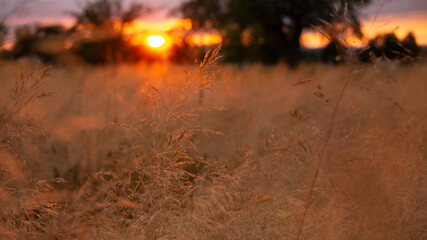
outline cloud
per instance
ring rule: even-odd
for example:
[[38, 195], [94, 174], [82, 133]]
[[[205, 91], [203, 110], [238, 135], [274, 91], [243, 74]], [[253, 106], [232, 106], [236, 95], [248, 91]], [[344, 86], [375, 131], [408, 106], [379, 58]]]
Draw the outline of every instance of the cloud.
[[427, 1], [425, 0], [374, 0], [363, 12], [368, 15], [374, 15], [378, 13], [381, 15], [384, 14], [397, 13], [401, 13], [417, 11], [427, 11]]

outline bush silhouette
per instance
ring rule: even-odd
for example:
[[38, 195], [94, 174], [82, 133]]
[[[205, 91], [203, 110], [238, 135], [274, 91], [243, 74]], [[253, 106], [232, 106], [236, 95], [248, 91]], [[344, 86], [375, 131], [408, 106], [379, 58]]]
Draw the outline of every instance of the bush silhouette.
[[38, 26], [34, 29], [28, 26], [25, 26], [19, 29], [17, 29], [15, 33], [16, 41], [12, 51], [13, 57], [18, 58], [28, 56], [32, 56], [40, 58], [41, 61], [50, 62], [54, 61], [59, 54], [64, 51], [64, 45], [66, 38], [67, 33], [64, 27], [57, 25], [51, 25], [49, 26]]
[[420, 58], [420, 49], [416, 42], [414, 34], [410, 33], [400, 41], [394, 33], [386, 33], [388, 34], [378, 35], [373, 39], [370, 40], [367, 48], [362, 51], [359, 55], [359, 59], [363, 62], [372, 62], [378, 59], [382, 59], [387, 61], [410, 62], [414, 62]]

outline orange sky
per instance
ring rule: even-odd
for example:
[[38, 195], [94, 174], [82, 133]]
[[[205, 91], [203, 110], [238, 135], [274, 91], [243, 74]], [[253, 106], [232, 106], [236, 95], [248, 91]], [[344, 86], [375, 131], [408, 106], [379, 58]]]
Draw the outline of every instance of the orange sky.
[[[367, 39], [371, 39], [377, 34], [382, 33], [393, 32], [400, 38], [405, 37], [410, 32], [414, 32], [418, 45], [427, 45], [427, 11], [412, 11], [414, 12], [396, 13], [391, 13], [379, 15], [375, 18], [370, 18], [363, 21], [363, 31]], [[303, 46], [310, 48], [319, 48], [324, 46], [329, 41], [320, 34], [313, 31], [305, 31], [305, 32], [301, 39]], [[358, 39], [349, 39], [349, 43], [358, 47], [363, 44]]]
[[[401, 38], [411, 31], [415, 34], [418, 45], [427, 45], [427, 11], [418, 11], [416, 12], [382, 14], [375, 19], [371, 18], [363, 21], [363, 30], [367, 39], [373, 38], [377, 33], [395, 32], [398, 37]], [[154, 21], [137, 21], [127, 28], [125, 32], [134, 38], [134, 43], [145, 44], [146, 38], [152, 34], [164, 34], [169, 31], [175, 29], [180, 29], [187, 30], [191, 29], [191, 21], [177, 18], [169, 18], [169, 19]], [[302, 46], [309, 48], [323, 48], [329, 41], [318, 33], [312, 30], [305, 30], [301, 38]], [[217, 44], [221, 42], [221, 38], [213, 33], [201, 35], [199, 34], [191, 37], [190, 42], [195, 45], [204, 45]], [[363, 46], [359, 39], [349, 39], [349, 43], [357, 47]], [[58, 19], [43, 19], [42, 24], [52, 24], [57, 23]], [[74, 23], [69, 19], [62, 19], [61, 21], [65, 26], [70, 26]], [[26, 23], [25, 18], [15, 22], [15, 24]], [[170, 44], [172, 41], [168, 41]]]
[[[150, 35], [157, 34], [161, 35], [166, 38], [166, 45], [173, 43], [175, 41], [179, 41], [179, 39], [174, 39], [174, 36], [180, 35], [180, 37], [183, 35], [181, 31], [189, 31], [192, 27], [191, 20], [188, 19], [170, 18], [165, 20], [152, 22], [146, 21], [136, 21], [124, 28], [124, 33], [131, 37], [134, 44], [146, 44], [146, 40]], [[212, 45], [221, 43], [223, 41], [219, 35], [210, 33], [200, 33], [191, 35], [187, 40], [193, 45]], [[170, 32], [174, 30], [176, 32]]]
[[[373, 0], [374, 3], [364, 11], [366, 15], [363, 21], [363, 29], [367, 38], [371, 38], [378, 33], [394, 31], [399, 38], [403, 37], [410, 31], [414, 32], [418, 45], [427, 45], [427, 9], [427, 0]], [[164, 33], [172, 29], [189, 29], [191, 23], [174, 18], [152, 18], [150, 15], [150, 19], [157, 19], [154, 21], [138, 21], [127, 34], [135, 34], [135, 42], [142, 42], [150, 34], [159, 34]], [[73, 23], [72, 19], [63, 14], [51, 15], [54, 13], [47, 13], [40, 15], [45, 10], [34, 8], [39, 5], [32, 6], [33, 11], [29, 11], [28, 16], [22, 16], [10, 20], [8, 24], [17, 25], [39, 22], [47, 24], [52, 24], [60, 22], [67, 26], [71, 26]], [[326, 45], [327, 41], [319, 34], [311, 30], [305, 30], [301, 39], [302, 45], [308, 48], [320, 48]], [[219, 36], [208, 34], [206, 35], [196, 35], [189, 40], [195, 45], [209, 44], [214, 44], [220, 42]], [[60, 1], [58, 0], [40, 0], [46, 4], [53, 7], [55, 3], [59, 6], [63, 5], [64, 9], [70, 9], [73, 5], [69, 0]], [[361, 41], [349, 39], [349, 42], [355, 46], [361, 46]], [[170, 0], [170, 4], [173, 2], [176, 6], [182, 0]], [[162, 4], [169, 3], [168, 0], [161, 0]], [[368, 17], [378, 13], [378, 18]], [[414, 9], [422, 9], [419, 11], [414, 11]], [[386, 3], [381, 6], [380, 2]], [[153, 3], [158, 1], [150, 0]], [[51, 10], [55, 13], [59, 12]]]
[[[418, 45], [427, 45], [427, 11], [411, 11], [413, 12], [397, 13], [391, 13], [378, 15], [376, 18], [372, 17], [362, 20], [362, 28], [365, 35], [365, 41], [374, 37], [375, 35], [380, 33], [395, 32], [398, 37], [402, 38], [410, 32], [414, 32]], [[176, 29], [182, 29], [187, 30], [191, 29], [191, 21], [177, 18], [168, 18], [170, 19], [160, 20], [154, 22], [140, 20], [136, 22], [129, 27], [127, 33], [131, 35], [135, 35], [135, 43], [144, 41], [150, 34], [161, 34]], [[302, 46], [309, 48], [323, 48], [328, 42], [328, 40], [318, 33], [312, 30], [305, 30], [301, 38]], [[221, 38], [217, 35], [210, 33], [200, 34], [191, 37], [190, 42], [195, 45], [204, 45], [217, 44], [221, 42]], [[348, 39], [348, 42], [355, 47], [361, 47], [364, 43], [357, 39]]]
[[[365, 41], [372, 38], [377, 34], [382, 33], [393, 32], [400, 38], [405, 37], [409, 32], [413, 32], [415, 34], [418, 45], [427, 45], [427, 11], [415, 11], [413, 12], [381, 14], [375, 18], [371, 17], [362, 21], [362, 28], [365, 35]], [[128, 33], [131, 34], [135, 32], [144, 33], [139, 36], [145, 39], [147, 34], [154, 33], [165, 32], [174, 29], [191, 29], [191, 22], [188, 20], [183, 20], [176, 18], [172, 18], [166, 20], [154, 22], [138, 21], [130, 27]], [[318, 33], [312, 30], [305, 30], [301, 38], [302, 46], [309, 48], [323, 48], [328, 42], [328, 40]], [[222, 41], [220, 37], [213, 34], [204, 34], [191, 37], [191, 43], [197, 45], [216, 44]], [[348, 39], [348, 42], [355, 47], [361, 47], [364, 43], [357, 39]], [[138, 39], [138, 37], [136, 41], [143, 41]]]

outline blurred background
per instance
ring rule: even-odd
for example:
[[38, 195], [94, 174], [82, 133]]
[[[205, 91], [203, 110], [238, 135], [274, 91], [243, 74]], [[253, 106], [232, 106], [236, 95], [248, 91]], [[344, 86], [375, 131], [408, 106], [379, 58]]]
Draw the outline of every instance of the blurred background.
[[255, 63], [272, 64], [283, 63], [295, 68], [300, 62], [323, 62], [334, 64], [355, 60], [367, 63], [375, 61], [389, 62], [396, 61], [405, 63], [419, 61], [424, 54], [424, 48], [427, 44], [427, 2], [423, 0], [345, 0], [143, 0], [0, 0], [0, 58], [8, 60], [35, 61], [39, 60], [55, 64], [105, 64], [153, 62], [192, 63], [209, 49], [223, 43], [224, 61], [240, 64]]

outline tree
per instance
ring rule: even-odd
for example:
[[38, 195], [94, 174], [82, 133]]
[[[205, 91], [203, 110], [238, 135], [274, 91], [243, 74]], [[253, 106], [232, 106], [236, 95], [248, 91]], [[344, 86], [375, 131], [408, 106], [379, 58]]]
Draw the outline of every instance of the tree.
[[15, 34], [16, 41], [13, 48], [11, 52], [14, 57], [17, 58], [28, 56], [34, 56], [39, 58], [43, 61], [47, 62], [51, 62], [55, 61], [57, 57], [65, 51], [64, 46], [66, 39], [67, 33], [64, 27], [60, 25], [51, 25], [49, 26], [37, 26], [34, 28], [26, 26], [16, 29]]
[[6, 22], [9, 18], [15, 14], [19, 13], [24, 7], [25, 5], [31, 1], [32, 0], [15, 0], [13, 4], [9, 4], [6, 2], [0, 0], [0, 4], [1, 4], [3, 9], [0, 10], [0, 50], [2, 50], [5, 43], [5, 40], [8, 33], [9, 32], [7, 27]]
[[70, 13], [76, 18], [76, 23], [73, 29], [78, 30], [89, 31], [93, 37], [89, 38], [83, 38], [75, 44], [73, 50], [84, 59], [89, 62], [94, 64], [112, 62], [121, 62], [129, 53], [134, 52], [129, 44], [123, 37], [123, 28], [126, 24], [135, 20], [139, 17], [149, 12], [150, 8], [142, 4], [134, 3], [130, 5], [126, 10], [120, 0], [96, 0], [90, 1], [78, 12]]
[[407, 35], [402, 41], [402, 45], [409, 58], [414, 59], [419, 58], [421, 53], [420, 47], [417, 45], [415, 37], [413, 33], [411, 32], [407, 34]]
[[360, 25], [357, 16], [357, 9], [368, 1], [361, 0], [347, 0], [345, 4], [338, 0], [214, 0], [189, 0], [181, 5], [179, 9], [186, 18], [191, 18], [196, 29], [213, 28], [219, 30], [224, 39], [224, 50], [228, 59], [239, 61], [255, 57], [256, 60], [261, 60], [265, 63], [275, 63], [284, 58], [291, 66], [295, 66], [301, 58], [300, 38], [304, 29], [319, 26], [324, 26], [326, 22], [330, 25], [338, 26], [345, 22], [345, 26], [349, 26], [355, 34], [361, 36]]
[[94, 1], [90, 1], [82, 8], [80, 12], [72, 12], [71, 15], [75, 17], [77, 21], [75, 25], [92, 25], [96, 27], [103, 27], [107, 26], [110, 27], [117, 23], [123, 25], [131, 22], [135, 20], [142, 15], [150, 11], [150, 8], [142, 4], [136, 3], [132, 3], [126, 10], [123, 8], [122, 1], [118, 0], [98, 0]]

